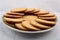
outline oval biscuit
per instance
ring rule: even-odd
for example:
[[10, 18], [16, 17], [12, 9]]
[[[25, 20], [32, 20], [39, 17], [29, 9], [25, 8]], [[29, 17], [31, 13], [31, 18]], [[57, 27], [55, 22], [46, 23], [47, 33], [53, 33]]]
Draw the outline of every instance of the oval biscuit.
[[26, 8], [28, 9], [24, 12], [29, 12], [29, 13], [35, 10], [34, 8]]
[[17, 15], [21, 16], [22, 15], [23, 17], [24, 13], [9, 13], [7, 14], [13, 15]]
[[28, 30], [24, 27], [23, 27], [21, 23], [15, 23], [15, 26], [20, 29], [23, 30]]
[[35, 11], [31, 11], [31, 13], [35, 13], [41, 11], [38, 9], [33, 10]]
[[24, 20], [21, 18], [10, 18], [4, 17], [3, 20], [10, 22], [22, 22]]
[[50, 26], [46, 26], [38, 23], [35, 21], [31, 21], [31, 23], [34, 27], [35, 26], [39, 28], [46, 29], [50, 28]]
[[28, 22], [30, 21], [25, 21], [21, 23], [23, 24], [22, 25], [27, 28], [33, 30], [41, 30], [33, 26]]
[[56, 18], [56, 16], [52, 16], [54, 17], [39, 17], [40, 19], [49, 20], [55, 20]]
[[4, 23], [10, 26], [15, 28], [15, 25], [4, 21]]
[[33, 14], [39, 15], [48, 14], [47, 12], [39, 12], [41, 11], [38, 12]]
[[33, 14], [41, 15], [50, 13], [47, 11], [41, 10], [38, 12]]
[[3, 16], [7, 17], [18, 18], [22, 17], [23, 16], [16, 15], [12, 15], [6, 14]]
[[25, 8], [14, 8], [16, 9], [12, 9], [11, 12], [23, 12], [27, 9]]
[[56, 22], [44, 20], [40, 19], [36, 19], [36, 21], [40, 23], [44, 23], [48, 25], [48, 24], [51, 25], [55, 25], [56, 23]]
[[51, 17], [56, 15], [50, 13], [48, 14], [43, 15], [39, 15], [37, 16], [46, 17]]

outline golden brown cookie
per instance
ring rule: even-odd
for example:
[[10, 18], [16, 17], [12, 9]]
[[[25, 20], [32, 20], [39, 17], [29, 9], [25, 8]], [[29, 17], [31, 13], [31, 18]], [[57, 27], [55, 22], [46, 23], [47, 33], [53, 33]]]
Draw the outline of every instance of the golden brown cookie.
[[49, 26], [47, 26], [40, 24], [37, 22], [33, 20], [33, 21], [30, 22], [33, 26], [44, 29], [47, 29], [51, 27]]
[[34, 14], [38, 15], [47, 14], [50, 12], [43, 10], [38, 11], [40, 12], [34, 13]]
[[6, 24], [12, 27], [15, 27], [15, 25], [11, 23], [5, 22]]
[[14, 8], [16, 9], [12, 9], [11, 12], [23, 12], [27, 9], [25, 8]]
[[56, 16], [54, 14], [50, 13], [49, 14], [41, 15], [37, 15], [43, 17], [47, 17]]
[[37, 19], [37, 16], [33, 15], [26, 15], [22, 17], [24, 18], [23, 19], [28, 21]]
[[26, 8], [28, 9], [24, 12], [27, 13], [28, 12], [29, 13], [34, 11], [36, 9], [32, 8]]
[[17, 15], [21, 16], [22, 15], [23, 17], [24, 13], [7, 13], [10, 15]]
[[24, 27], [23, 27], [21, 23], [15, 23], [15, 26], [20, 29], [23, 30], [28, 30]]
[[40, 23], [44, 23], [48, 25], [48, 24], [51, 25], [55, 25], [56, 23], [56, 22], [44, 20], [40, 19], [36, 19], [36, 21]]
[[3, 16], [8, 17], [15, 18], [19, 18], [23, 16], [16, 15], [12, 15], [6, 14]]
[[5, 24], [9, 25], [10, 26], [15, 28], [15, 27], [14, 23], [7, 22], [4, 20], [3, 20]]
[[40, 10], [35, 8], [35, 10], [30, 12], [31, 13], [36, 13], [40, 11]]
[[3, 19], [8, 22], [22, 22], [24, 20], [21, 18], [10, 18], [4, 17]]
[[28, 22], [30, 21], [24, 21], [23, 23], [22, 21], [22, 26], [23, 26], [31, 30], [40, 30], [40, 29], [33, 26]]
[[54, 20], [58, 17], [54, 16], [52, 17], [39, 17], [39, 19], [50, 20]]

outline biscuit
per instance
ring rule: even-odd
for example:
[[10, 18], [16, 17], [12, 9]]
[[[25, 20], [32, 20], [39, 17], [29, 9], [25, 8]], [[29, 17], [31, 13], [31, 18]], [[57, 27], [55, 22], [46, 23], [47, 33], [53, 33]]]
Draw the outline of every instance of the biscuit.
[[23, 12], [27, 9], [25, 8], [14, 8], [16, 9], [12, 9], [11, 12]]
[[31, 30], [40, 30], [40, 29], [33, 26], [28, 22], [30, 21], [26, 21], [22, 22], [22, 25], [27, 28]]
[[10, 23], [5, 22], [6, 24], [10, 26], [15, 28], [15, 25]]
[[39, 17], [39, 19], [50, 20], [55, 20], [56, 18], [56, 16], [52, 16], [54, 17]]
[[3, 20], [5, 24], [9, 25], [10, 26], [15, 28], [15, 25], [11, 23], [7, 22], [4, 20]]
[[15, 26], [20, 29], [23, 30], [28, 30], [24, 27], [23, 27], [21, 23], [15, 23]]
[[29, 13], [34, 11], [36, 9], [32, 8], [27, 8], [26, 12], [25, 10], [26, 14], [28, 11]]
[[47, 24], [51, 25], [55, 25], [56, 23], [56, 22], [44, 20], [40, 19], [36, 19], [37, 22], [46, 24], [49, 25]]
[[21, 16], [22, 15], [23, 17], [24, 13], [7, 13], [10, 15], [17, 15]]
[[39, 12], [41, 11], [38, 12], [33, 14], [39, 15], [48, 14], [47, 12]]
[[31, 21], [30, 23], [34, 26], [42, 29], [47, 29], [51, 27], [49, 26], [47, 26], [40, 24], [39, 23], [35, 21]]
[[31, 13], [35, 13], [40, 11], [40, 10], [35, 8], [35, 10], [30, 12]]
[[37, 16], [47, 17], [56, 16], [54, 14], [50, 13], [48, 14], [43, 15], [39, 15]]
[[26, 15], [22, 17], [24, 18], [23, 19], [28, 21], [37, 19], [39, 17], [32, 15]]
[[3, 16], [8, 17], [15, 18], [19, 18], [23, 16], [16, 15], [12, 15], [6, 14]]
[[4, 17], [3, 19], [8, 22], [22, 22], [24, 20], [21, 18], [10, 18]]
[[33, 14], [41, 15], [44, 14], [48, 14], [50, 12], [47, 11], [41, 10], [38, 12]]

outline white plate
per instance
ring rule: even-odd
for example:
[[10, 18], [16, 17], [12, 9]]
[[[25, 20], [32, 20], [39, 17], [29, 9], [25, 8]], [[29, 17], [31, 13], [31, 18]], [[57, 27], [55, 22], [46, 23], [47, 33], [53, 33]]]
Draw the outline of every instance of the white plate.
[[0, 11], [0, 40], [60, 40], [60, 13], [56, 12], [54, 13], [57, 15], [58, 19], [57, 24], [55, 26], [54, 30], [50, 31], [46, 33], [33, 34], [29, 35], [31, 34], [25, 34], [27, 35], [23, 34], [19, 33], [21, 32], [17, 32], [12, 30], [5, 26], [7, 25], [3, 24], [1, 17], [2, 17], [2, 15], [6, 12], [4, 11]]
[[[18, 30], [18, 29], [13, 28], [5, 24], [1, 19], [3, 25], [6, 27], [7, 27], [13, 30], [18, 32], [22, 32], [22, 33], [43, 33], [43, 32], [47, 32], [53, 29], [56, 27], [56, 25], [53, 27], [51, 28], [46, 30], [43, 30], [43, 31], [22, 31], [22, 30]], [[3, 16], [3, 14], [2, 15]], [[2, 19], [2, 17], [1, 18]], [[56, 16], [57, 16], [57, 15]], [[58, 18], [58, 17], [57, 18]]]

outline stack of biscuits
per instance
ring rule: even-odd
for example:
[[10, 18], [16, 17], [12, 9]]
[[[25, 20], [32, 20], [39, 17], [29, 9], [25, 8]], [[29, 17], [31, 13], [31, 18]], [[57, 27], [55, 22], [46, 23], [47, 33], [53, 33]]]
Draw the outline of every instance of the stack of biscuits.
[[52, 13], [47, 11], [35, 8], [17, 8], [10, 10], [10, 11], [3, 15], [3, 19], [4, 23], [10, 26], [11, 27], [19, 29], [18, 30], [31, 31], [37, 31], [44, 30], [48, 29], [52, 27], [56, 24], [56, 18], [55, 14]]

